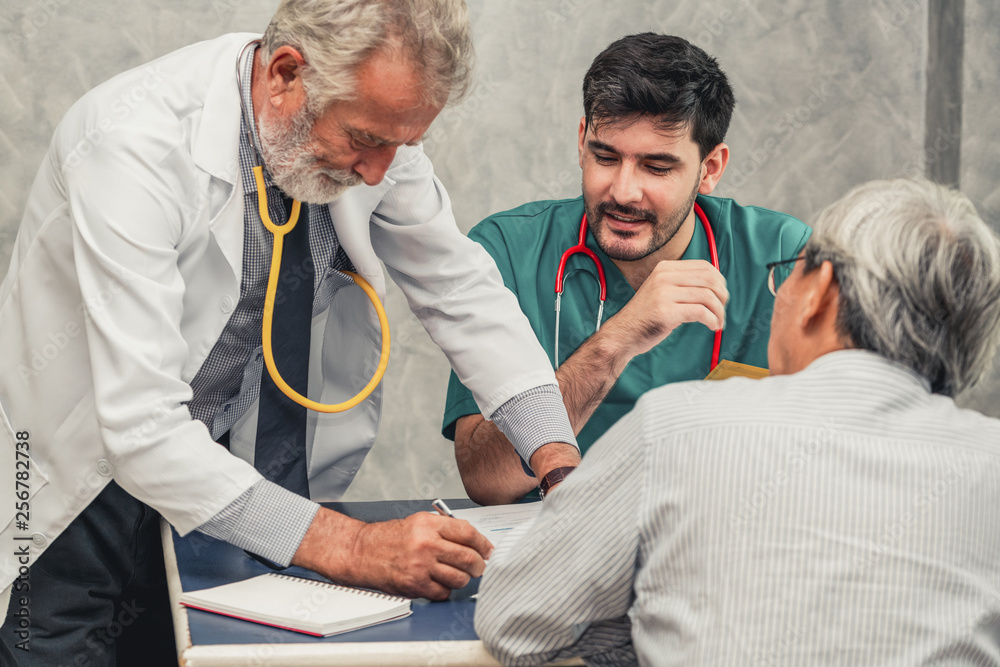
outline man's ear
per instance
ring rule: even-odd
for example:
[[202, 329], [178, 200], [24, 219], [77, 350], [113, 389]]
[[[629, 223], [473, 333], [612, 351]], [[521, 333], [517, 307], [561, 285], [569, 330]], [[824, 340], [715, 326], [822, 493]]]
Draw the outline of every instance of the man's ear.
[[816, 268], [809, 272], [804, 273], [802, 277], [802, 288], [801, 311], [799, 315], [799, 326], [804, 330], [814, 330], [820, 327], [835, 326], [839, 300], [839, 285], [834, 275], [832, 263], [828, 261], [824, 261]]
[[728, 164], [729, 158], [729, 147], [724, 143], [720, 143], [706, 156], [701, 165], [702, 175], [698, 191], [701, 194], [708, 195], [714, 190], [721, 178]]
[[583, 167], [586, 131], [587, 129], [586, 117], [581, 117], [578, 133], [579, 133], [578, 144], [579, 163], [582, 170]]
[[305, 60], [299, 51], [293, 47], [286, 45], [277, 49], [272, 56], [270, 62], [266, 64], [265, 78], [267, 95], [272, 105], [286, 116], [298, 112], [305, 101], [305, 91], [302, 81], [302, 71], [305, 66]]

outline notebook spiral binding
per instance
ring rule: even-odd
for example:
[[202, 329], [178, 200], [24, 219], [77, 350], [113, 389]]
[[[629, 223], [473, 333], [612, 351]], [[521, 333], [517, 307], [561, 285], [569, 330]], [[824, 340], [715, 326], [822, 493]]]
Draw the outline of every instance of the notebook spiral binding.
[[387, 594], [376, 591], [365, 589], [344, 586], [329, 582], [320, 581], [312, 579], [279, 573], [271, 572], [269, 576], [281, 578], [296, 582], [304, 583], [315, 586], [340, 590], [347, 591], [364, 596], [387, 601], [406, 601], [407, 598]]

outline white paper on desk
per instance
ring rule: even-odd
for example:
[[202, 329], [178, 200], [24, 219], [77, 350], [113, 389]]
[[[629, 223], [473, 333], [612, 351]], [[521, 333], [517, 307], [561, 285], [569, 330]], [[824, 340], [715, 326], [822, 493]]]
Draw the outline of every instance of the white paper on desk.
[[542, 506], [542, 502], [530, 502], [532, 503], [502, 505], [465, 509], [453, 510], [454, 517], [468, 521], [481, 533], [489, 539], [496, 548], [512, 529], [519, 525], [533, 520], [538, 514]]

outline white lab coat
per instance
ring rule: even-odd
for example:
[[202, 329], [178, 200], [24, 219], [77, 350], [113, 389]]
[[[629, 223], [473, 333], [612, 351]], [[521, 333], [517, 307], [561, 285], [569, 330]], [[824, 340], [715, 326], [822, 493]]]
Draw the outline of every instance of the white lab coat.
[[[31, 545], [31, 563], [113, 478], [129, 493], [156, 509], [183, 535], [205, 522], [261, 478], [252, 466], [213, 442], [203, 423], [193, 420], [184, 404], [193, 395], [189, 384], [212, 349], [239, 298], [244, 225], [244, 190], [237, 162], [240, 114], [235, 69], [238, 51], [254, 35], [229, 35], [183, 49], [100, 85], [74, 105], [59, 126], [32, 189], [7, 276], [0, 290], [0, 455], [11, 464], [0, 465], [0, 544]], [[555, 381], [549, 363], [487, 253], [457, 230], [446, 193], [420, 147], [402, 147], [381, 184], [353, 188], [330, 206], [339, 240], [360, 274], [384, 297], [382, 262], [435, 342], [441, 347], [487, 415], [519, 392]], [[354, 394], [368, 381], [379, 359], [380, 334], [374, 312], [360, 289], [324, 279], [319, 289], [331, 306], [314, 314], [309, 395], [323, 402], [337, 402]], [[309, 414], [310, 482], [314, 499], [335, 499], [346, 489], [376, 436], [381, 399], [378, 391], [359, 407], [338, 415]], [[31, 454], [27, 530], [10, 499], [19, 488], [15, 476], [17, 451]], [[256, 407], [232, 431], [232, 452], [252, 456]], [[20, 564], [13, 548], [0, 551], [0, 590], [16, 578]]]

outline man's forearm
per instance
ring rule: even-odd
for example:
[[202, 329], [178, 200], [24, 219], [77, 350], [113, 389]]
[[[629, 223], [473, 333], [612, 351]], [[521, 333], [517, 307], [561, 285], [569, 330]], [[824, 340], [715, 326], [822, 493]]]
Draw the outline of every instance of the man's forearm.
[[537, 480], [524, 471], [520, 458], [509, 441], [494, 424], [480, 415], [468, 415], [457, 420], [455, 442], [457, 463], [464, 486], [470, 498], [481, 505], [505, 504], [517, 502], [537, 485]]
[[[512, 444], [496, 426], [481, 415], [469, 415], [456, 421], [456, 458], [464, 486], [471, 499], [482, 505], [514, 503], [521, 499], [538, 484], [538, 479], [527, 475]], [[568, 358], [556, 373], [560, 390], [574, 434], [578, 434], [611, 389], [632, 356], [619, 341], [624, 334], [615, 329], [612, 317], [600, 331], [589, 339]], [[539, 449], [529, 462], [536, 473], [571, 464], [571, 449], [548, 445]]]
[[604, 327], [583, 343], [555, 372], [574, 434], [578, 434], [610, 391], [633, 356], [619, 341], [621, 337], [613, 328], [611, 319]]
[[292, 558], [292, 564], [322, 573], [335, 581], [348, 584], [355, 583], [357, 578], [352, 569], [356, 562], [352, 556], [357, 537], [364, 523], [328, 509], [320, 508]]
[[492, 422], [485, 420], [482, 415], [468, 415], [459, 419], [456, 425], [456, 459], [463, 483], [470, 498], [481, 505], [509, 504], [517, 502], [538, 485], [540, 477], [550, 470], [566, 466], [573, 467], [579, 464], [580, 454], [575, 446], [565, 443], [550, 443], [536, 450], [529, 464], [537, 476], [527, 474], [518, 455], [509, 441]]

